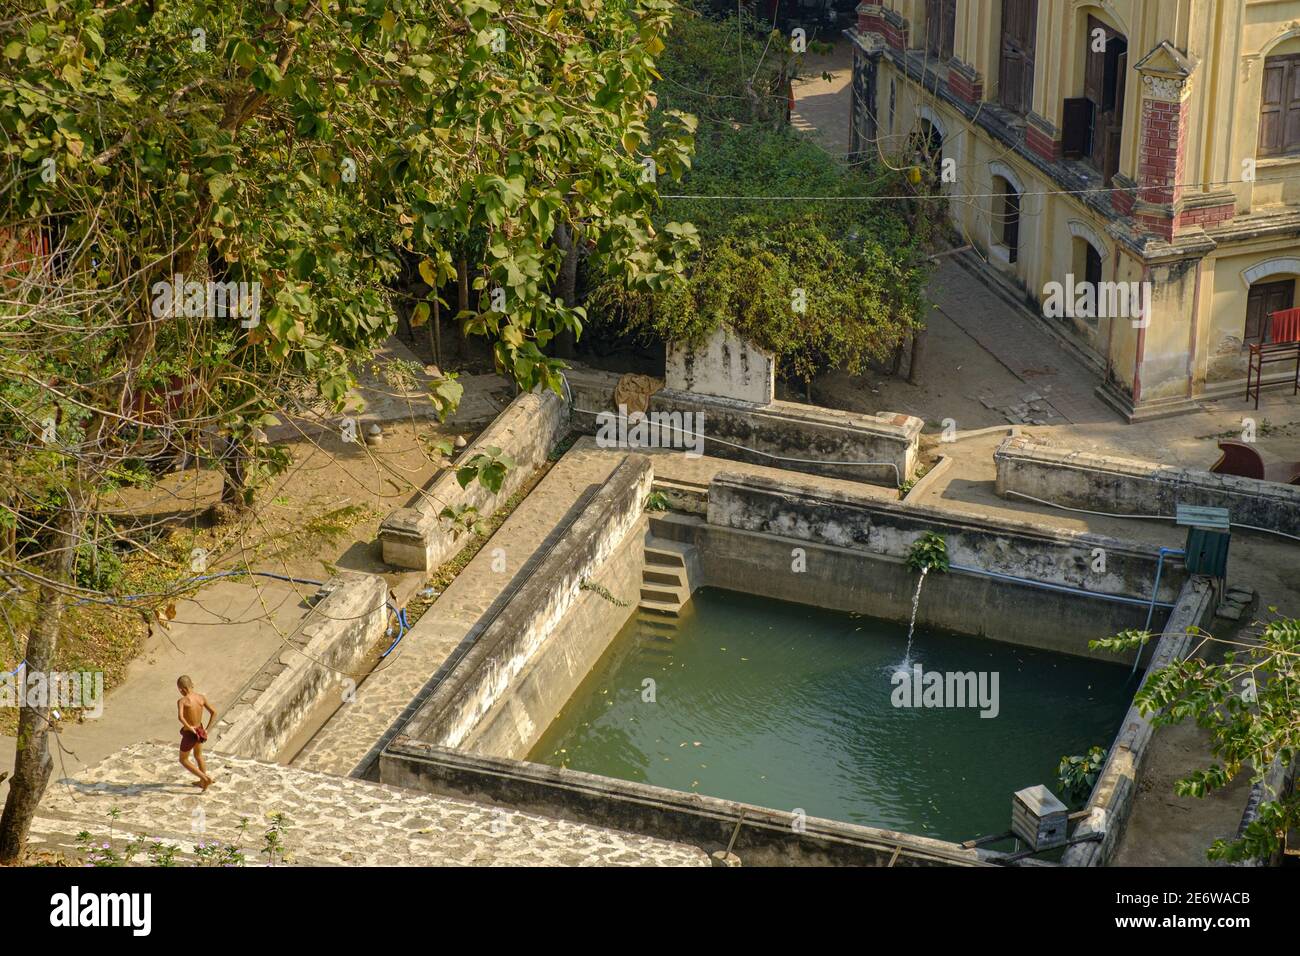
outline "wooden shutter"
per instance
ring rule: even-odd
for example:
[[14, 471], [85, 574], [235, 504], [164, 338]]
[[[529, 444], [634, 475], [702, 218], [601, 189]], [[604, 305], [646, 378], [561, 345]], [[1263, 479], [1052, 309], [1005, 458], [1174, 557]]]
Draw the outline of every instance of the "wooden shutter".
[[1260, 155], [1275, 155], [1283, 152], [1283, 100], [1287, 90], [1286, 81], [1290, 72], [1288, 62], [1283, 58], [1268, 58], [1265, 62], [1262, 87], [1258, 151]]
[[1025, 64], [1023, 73], [1021, 98], [1026, 110], [1032, 106], [1036, 45], [1037, 0], [1021, 0], [1024, 7], [1022, 45]]
[[1300, 58], [1292, 56], [1287, 71], [1285, 113], [1282, 151], [1289, 153], [1300, 149]]
[[955, 37], [956, 0], [943, 0], [942, 7], [942, 36], [940, 54], [945, 61], [952, 59], [954, 53]]
[[1126, 50], [1115, 57], [1112, 73], [1113, 90], [1110, 109], [1106, 114], [1106, 141], [1101, 166], [1105, 184], [1109, 184], [1118, 170], [1122, 136], [1123, 110], [1123, 101], [1126, 81], [1127, 55]]
[[1062, 141], [1063, 157], [1078, 159], [1090, 154], [1094, 120], [1094, 102], [1087, 97], [1077, 97], [1064, 99]]
[[951, 59], [954, 51], [956, 8], [956, 0], [926, 0], [925, 8], [926, 26], [926, 48], [928, 53], [941, 60], [946, 61]]
[[999, 100], [1003, 106], [1016, 112], [1025, 112], [1032, 102], [1037, 1], [1033, 0], [1003, 0], [999, 77]]
[[1248, 296], [1246, 317], [1243, 337], [1245, 342], [1267, 342], [1270, 338], [1270, 316], [1274, 312], [1292, 308], [1294, 302], [1295, 280], [1284, 280], [1276, 282], [1259, 283], [1251, 287]]
[[1005, 188], [1002, 213], [1003, 217], [1003, 227], [1002, 231], [1003, 243], [1007, 248], [1009, 253], [1008, 258], [1012, 264], [1018, 261], [1018, 250], [1020, 207], [1020, 195], [1008, 184]]
[[1085, 280], [1093, 285], [1094, 289], [1103, 281], [1103, 273], [1101, 257], [1091, 244], [1084, 240], [1085, 249]]

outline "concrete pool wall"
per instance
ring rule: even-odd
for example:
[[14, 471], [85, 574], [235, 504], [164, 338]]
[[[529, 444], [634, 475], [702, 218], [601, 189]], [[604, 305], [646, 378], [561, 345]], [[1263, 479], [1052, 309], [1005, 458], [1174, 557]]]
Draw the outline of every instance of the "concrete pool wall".
[[603, 651], [628, 614], [631, 603], [626, 608], [602, 595], [638, 569], [613, 562], [623, 570], [611, 577], [602, 572], [612, 557], [629, 551], [620, 547], [643, 522], [643, 506], [651, 488], [652, 473], [648, 457], [626, 454], [605, 483], [574, 504], [568, 522], [529, 577], [490, 618], [476, 640], [432, 692], [403, 729], [404, 734], [450, 747], [499, 746], [505, 753], [525, 753]]
[[[691, 548], [689, 588], [710, 586], [894, 620], [907, 620], [918, 574], [905, 565], [910, 545], [928, 530], [944, 534], [953, 563], [972, 568], [928, 576], [920, 606], [919, 623], [971, 635], [1113, 661], [1121, 658], [1088, 650], [1087, 641], [1144, 624], [1158, 550], [1114, 539], [950, 513], [752, 476], [718, 474], [709, 485], [707, 516], [643, 512], [652, 479], [650, 459], [628, 454], [603, 486], [578, 506], [582, 512], [382, 753], [381, 781], [708, 845], [730, 846], [750, 864], [788, 862], [860, 865], [971, 865], [998, 857], [940, 841], [840, 822], [810, 819], [807, 832], [792, 831], [787, 813], [522, 761], [635, 610], [647, 544], [673, 540]], [[1170, 561], [1164, 571], [1153, 627], [1161, 627], [1187, 576], [1179, 563]], [[1104, 570], [1097, 570], [1097, 548], [1105, 553]], [[1097, 592], [1098, 597], [1053, 588]]]
[[[704, 584], [896, 621], [909, 619], [918, 574], [905, 564], [911, 547], [926, 531], [943, 535], [954, 570], [927, 576], [917, 615], [918, 623], [959, 633], [1109, 661], [1122, 660], [1111, 652], [1089, 650], [1087, 641], [1145, 624], [1159, 550], [1098, 535], [902, 504], [763, 477], [718, 474], [709, 485], [706, 521], [683, 519], [657, 524], [657, 533], [693, 541], [699, 549]], [[1152, 626], [1161, 625], [1187, 575], [1179, 562], [1166, 558]], [[791, 570], [798, 559], [808, 568], [803, 573]]]

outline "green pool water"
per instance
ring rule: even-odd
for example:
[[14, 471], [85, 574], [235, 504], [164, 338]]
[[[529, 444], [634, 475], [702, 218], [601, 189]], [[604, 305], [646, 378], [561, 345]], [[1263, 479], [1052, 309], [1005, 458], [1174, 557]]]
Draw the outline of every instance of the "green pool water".
[[1110, 744], [1134, 691], [1127, 667], [917, 628], [911, 659], [926, 671], [998, 673], [998, 716], [982, 719], [979, 707], [895, 707], [899, 692], [892, 678], [904, 656], [907, 626], [708, 588], [697, 591], [671, 638], [651, 631], [633, 617], [528, 756], [533, 761], [832, 819], [957, 840], [1008, 830], [1012, 792], [1040, 782], [1056, 792], [1059, 757]]

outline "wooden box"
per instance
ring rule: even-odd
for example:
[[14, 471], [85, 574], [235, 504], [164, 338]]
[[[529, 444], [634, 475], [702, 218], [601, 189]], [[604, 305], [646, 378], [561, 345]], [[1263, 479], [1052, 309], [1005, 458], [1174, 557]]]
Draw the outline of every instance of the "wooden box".
[[1012, 830], [1021, 841], [1036, 850], [1044, 850], [1065, 845], [1067, 838], [1068, 808], [1044, 786], [1038, 785], [1020, 790], [1013, 795], [1012, 820]]

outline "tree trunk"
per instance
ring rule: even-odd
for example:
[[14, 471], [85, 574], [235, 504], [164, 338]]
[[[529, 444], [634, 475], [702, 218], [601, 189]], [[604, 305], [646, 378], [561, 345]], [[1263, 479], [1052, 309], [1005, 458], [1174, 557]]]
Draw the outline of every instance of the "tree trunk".
[[432, 316], [429, 329], [430, 342], [434, 365], [442, 372], [443, 362], [441, 340], [441, 328], [440, 305], [437, 289], [433, 289], [432, 298]]
[[889, 374], [893, 377], [897, 377], [900, 372], [904, 349], [901, 344], [895, 348]]
[[462, 361], [468, 360], [469, 356], [467, 337], [464, 330], [464, 323], [458, 316], [470, 310], [470, 289], [467, 259], [462, 256], [457, 260], [457, 323], [459, 339], [460, 354]]
[[221, 466], [223, 474], [223, 483], [221, 497], [221, 503], [240, 512], [246, 511], [251, 503], [248, 499], [247, 475], [246, 471], [247, 453], [239, 441], [233, 436], [228, 436], [221, 458]]
[[925, 342], [927, 334], [927, 329], [923, 328], [914, 333], [909, 366], [908, 380], [909, 384], [918, 385], [919, 373], [922, 366], [921, 360], [923, 356]]
[[[50, 704], [48, 695], [42, 706], [29, 707], [21, 700], [14, 770], [0, 823], [0, 865], [15, 864], [22, 854], [35, 813], [46, 788], [53, 766], [49, 750]], [[44, 563], [45, 575], [51, 581], [39, 587], [40, 613], [28, 634], [24, 674], [49, 675], [55, 658], [65, 597], [60, 585], [70, 580], [79, 533], [80, 504], [71, 494], [68, 502], [56, 517], [50, 554]]]
[[[576, 231], [571, 231], [567, 223], [561, 222], [555, 226], [554, 237], [557, 245], [565, 251], [565, 256], [560, 273], [556, 293], [566, 306], [573, 307], [576, 303], [576, 285], [579, 249]], [[570, 330], [565, 330], [556, 336], [554, 353], [558, 358], [573, 358], [576, 351], [576, 335]]]

